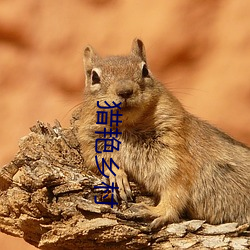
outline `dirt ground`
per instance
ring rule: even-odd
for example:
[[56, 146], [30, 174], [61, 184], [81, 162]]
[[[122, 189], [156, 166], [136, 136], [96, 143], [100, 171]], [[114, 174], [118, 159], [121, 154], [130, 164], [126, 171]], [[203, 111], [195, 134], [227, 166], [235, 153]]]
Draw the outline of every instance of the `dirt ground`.
[[[91, 44], [100, 55], [125, 54], [129, 52], [132, 40], [136, 37], [141, 38], [146, 45], [149, 67], [156, 77], [177, 95], [186, 108], [192, 113], [210, 122], [244, 143], [250, 144], [250, 24], [250, 2], [246, 1], [223, 0], [219, 1], [188, 1], [180, 0], [172, 1], [158, 0], [153, 3], [149, 0], [141, 1], [89, 0], [85, 1], [73, 0], [36, 1], [30, 0], [22, 1], [0, 1], [0, 167], [9, 162], [18, 149], [18, 140], [29, 132], [29, 128], [38, 120], [51, 123], [56, 119], [60, 120], [63, 125], [67, 126], [72, 108], [81, 103], [84, 80], [82, 60], [83, 50], [87, 44]], [[28, 250], [34, 248], [23, 241], [0, 233], [0, 244], [2, 250]]]

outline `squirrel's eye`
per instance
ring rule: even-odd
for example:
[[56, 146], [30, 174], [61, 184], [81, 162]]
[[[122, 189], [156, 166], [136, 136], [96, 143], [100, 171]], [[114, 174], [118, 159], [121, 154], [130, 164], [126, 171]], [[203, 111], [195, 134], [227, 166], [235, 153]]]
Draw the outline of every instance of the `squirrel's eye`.
[[144, 78], [149, 77], [149, 72], [147, 68], [146, 64], [144, 64], [142, 70], [142, 75]]
[[97, 84], [101, 83], [100, 82], [100, 78], [97, 72], [93, 70], [92, 73], [91, 79], [92, 81], [92, 85]]

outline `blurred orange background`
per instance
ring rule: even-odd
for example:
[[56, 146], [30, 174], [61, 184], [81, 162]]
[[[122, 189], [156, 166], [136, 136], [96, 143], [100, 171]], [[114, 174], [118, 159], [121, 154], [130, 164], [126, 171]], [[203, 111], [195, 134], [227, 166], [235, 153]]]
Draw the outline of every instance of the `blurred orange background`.
[[[0, 6], [0, 167], [9, 162], [17, 151], [19, 138], [29, 133], [29, 128], [39, 120], [53, 124], [54, 120], [58, 119], [64, 126], [68, 126], [71, 109], [81, 102], [84, 83], [84, 77], [82, 61], [83, 49], [87, 44], [91, 44], [100, 55], [125, 54], [129, 52], [132, 40], [136, 37], [141, 38], [146, 46], [148, 60], [150, 69], [158, 79], [165, 83], [168, 88], [172, 90], [190, 112], [209, 121], [240, 141], [250, 144], [250, 2], [229, 0], [191, 1], [180, 0], [172, 1], [159, 0], [153, 2], [149, 0], [140, 1], [90, 0], [83, 1], [77, 0], [10, 1], [2, 0]], [[23, 241], [0, 233], [0, 245], [3, 250], [29, 250], [36, 249]]]

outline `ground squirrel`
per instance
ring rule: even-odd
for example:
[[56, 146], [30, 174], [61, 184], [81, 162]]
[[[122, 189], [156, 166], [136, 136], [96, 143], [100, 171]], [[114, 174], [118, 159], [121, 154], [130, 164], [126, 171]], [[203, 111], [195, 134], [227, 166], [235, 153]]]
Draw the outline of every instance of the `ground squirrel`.
[[[177, 222], [184, 214], [193, 219], [201, 219], [213, 224], [228, 222], [250, 223], [250, 148], [230, 137], [216, 128], [192, 115], [184, 109], [182, 105], [163, 84], [156, 80], [148, 68], [144, 46], [141, 40], [135, 39], [132, 44], [131, 54], [124, 56], [114, 56], [102, 58], [96, 54], [90, 45], [84, 51], [84, 61], [86, 77], [86, 82], [82, 115], [79, 128], [79, 139], [82, 146], [82, 153], [87, 166], [97, 169], [95, 159], [96, 154], [94, 141], [100, 137], [94, 131], [103, 129], [103, 125], [96, 124], [97, 101], [102, 104], [106, 103], [121, 103], [122, 122], [118, 127], [122, 133], [117, 137], [121, 143], [119, 151], [100, 153], [101, 157], [108, 159], [112, 157], [119, 166], [120, 170], [114, 169], [116, 176], [110, 175], [109, 180], [115, 182], [119, 189], [120, 196], [124, 201], [131, 193], [127, 176], [146, 188], [146, 190], [154, 194], [158, 201], [155, 207], [148, 206], [144, 204], [135, 205], [153, 220], [151, 227], [156, 228], [170, 222]], [[103, 148], [104, 144], [100, 143], [99, 148]], [[111, 128], [107, 124], [107, 129]]]

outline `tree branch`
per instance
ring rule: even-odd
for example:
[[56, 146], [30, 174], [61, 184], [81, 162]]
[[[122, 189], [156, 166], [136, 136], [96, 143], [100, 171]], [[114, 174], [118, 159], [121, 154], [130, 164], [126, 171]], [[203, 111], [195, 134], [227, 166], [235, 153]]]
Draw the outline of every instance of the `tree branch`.
[[[31, 128], [31, 133], [20, 140], [19, 151], [11, 162], [0, 170], [0, 230], [5, 233], [14, 236], [23, 238], [31, 244], [41, 249], [51, 250], [84, 249], [171, 249], [185, 249], [189, 248], [196, 249], [228, 248], [243, 249], [250, 247], [250, 238], [249, 225], [237, 225], [237, 223], [230, 223], [214, 226], [198, 220], [184, 221], [180, 223], [170, 224], [157, 232], [149, 232], [146, 222], [140, 221], [127, 211], [124, 203], [120, 204], [118, 208], [111, 209], [110, 206], [99, 205], [94, 203], [94, 196], [101, 198], [101, 193], [92, 187], [101, 184], [100, 176], [97, 176], [86, 167], [80, 153], [80, 148], [76, 136], [77, 125], [79, 118], [79, 111], [74, 112], [70, 128], [62, 128], [58, 120], [53, 127], [40, 122]], [[135, 184], [131, 183], [132, 191], [136, 201], [149, 201], [150, 197], [144, 194]]]

